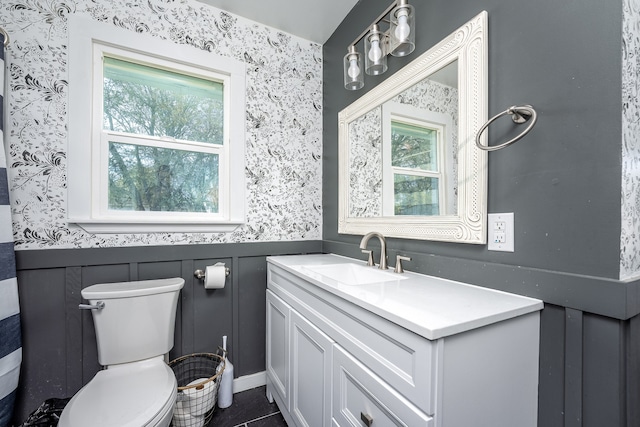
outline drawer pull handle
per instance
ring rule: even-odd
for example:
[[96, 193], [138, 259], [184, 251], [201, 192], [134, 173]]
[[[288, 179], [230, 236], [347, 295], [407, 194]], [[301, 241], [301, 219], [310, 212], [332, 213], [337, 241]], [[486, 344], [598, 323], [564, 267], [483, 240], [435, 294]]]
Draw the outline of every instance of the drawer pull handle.
[[362, 412], [361, 413], [361, 419], [367, 427], [371, 427], [371, 426], [373, 422], [373, 418], [369, 415]]

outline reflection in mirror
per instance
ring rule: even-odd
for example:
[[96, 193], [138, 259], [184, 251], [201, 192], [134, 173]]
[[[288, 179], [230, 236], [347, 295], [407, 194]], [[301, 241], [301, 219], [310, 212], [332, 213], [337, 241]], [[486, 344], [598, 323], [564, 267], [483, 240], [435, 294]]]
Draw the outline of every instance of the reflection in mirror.
[[487, 13], [484, 11], [339, 113], [339, 205], [338, 232], [361, 235], [377, 230], [386, 236], [470, 243], [486, 243], [486, 153], [474, 145], [475, 134], [485, 121], [487, 114], [487, 43], [486, 39]]
[[350, 182], [349, 217], [373, 217], [403, 215], [443, 215], [456, 213], [458, 96], [457, 61], [454, 61], [386, 102], [352, 121], [349, 125], [350, 154], [349, 159]]

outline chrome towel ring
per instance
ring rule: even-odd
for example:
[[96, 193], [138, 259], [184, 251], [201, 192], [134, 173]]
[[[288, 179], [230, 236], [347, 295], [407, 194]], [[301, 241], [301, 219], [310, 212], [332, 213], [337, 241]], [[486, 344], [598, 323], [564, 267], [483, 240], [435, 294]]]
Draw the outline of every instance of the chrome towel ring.
[[[477, 147], [486, 151], [495, 151], [509, 146], [523, 137], [530, 131], [537, 121], [537, 114], [531, 105], [524, 105], [520, 106], [513, 106], [491, 118], [488, 122], [483, 125], [478, 132], [475, 139]], [[513, 122], [519, 124], [530, 121], [529, 125], [524, 130], [522, 133], [508, 141], [499, 145], [491, 146], [481, 144], [480, 139], [483, 132], [487, 129], [490, 124], [499, 118], [507, 114], [511, 115]]]

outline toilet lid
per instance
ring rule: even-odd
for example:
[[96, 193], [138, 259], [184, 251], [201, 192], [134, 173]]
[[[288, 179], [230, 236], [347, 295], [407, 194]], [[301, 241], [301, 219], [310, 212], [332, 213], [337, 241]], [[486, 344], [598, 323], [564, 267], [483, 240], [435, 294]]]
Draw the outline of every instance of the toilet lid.
[[97, 427], [144, 427], [156, 419], [158, 414], [165, 411], [168, 405], [173, 406], [177, 389], [176, 379], [171, 369], [161, 359], [153, 359], [132, 363], [112, 366], [105, 370], [98, 372], [94, 378], [74, 396], [62, 413], [60, 421], [60, 426], [84, 427], [88, 426]]

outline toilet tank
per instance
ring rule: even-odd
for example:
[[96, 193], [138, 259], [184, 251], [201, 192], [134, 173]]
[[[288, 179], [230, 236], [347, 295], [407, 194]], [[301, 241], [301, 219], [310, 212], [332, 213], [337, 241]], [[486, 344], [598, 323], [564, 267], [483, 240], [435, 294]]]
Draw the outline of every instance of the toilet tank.
[[88, 300], [91, 305], [96, 305], [101, 300], [104, 304], [103, 309], [91, 309], [95, 327], [99, 363], [104, 366], [137, 361], [166, 354], [173, 348], [176, 310], [180, 290], [184, 285], [184, 278], [170, 278], [151, 280], [98, 284], [87, 287], [81, 291], [82, 297]]

